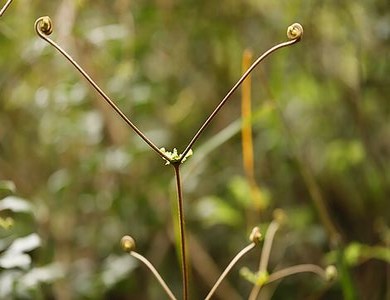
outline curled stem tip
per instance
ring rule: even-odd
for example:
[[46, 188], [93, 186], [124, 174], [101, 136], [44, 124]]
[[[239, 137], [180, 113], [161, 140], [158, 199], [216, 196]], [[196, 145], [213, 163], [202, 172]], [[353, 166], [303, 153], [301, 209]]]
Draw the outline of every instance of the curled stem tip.
[[258, 228], [257, 226], [253, 228], [251, 233], [249, 237], [249, 240], [257, 245], [258, 244], [261, 242], [263, 238], [261, 233], [259, 227]]
[[127, 235], [126, 235], [122, 237], [121, 242], [121, 246], [124, 251], [130, 253], [130, 252], [135, 250], [136, 246], [135, 241], [131, 236]]
[[43, 16], [39, 18], [36, 21], [34, 26], [37, 33], [40, 35], [44, 34], [45, 36], [50, 35], [53, 31], [53, 24], [51, 18], [48, 16]]
[[293, 24], [287, 28], [287, 37], [291, 40], [299, 40], [302, 38], [303, 34], [303, 27], [302, 25], [298, 23], [295, 23]]

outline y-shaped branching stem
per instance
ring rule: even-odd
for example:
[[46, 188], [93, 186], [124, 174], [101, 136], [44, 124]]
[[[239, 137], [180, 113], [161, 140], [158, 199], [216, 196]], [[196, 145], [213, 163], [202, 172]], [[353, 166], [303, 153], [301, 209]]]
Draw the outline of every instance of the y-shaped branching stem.
[[196, 133], [182, 154], [182, 157], [184, 157], [198, 139], [199, 137], [221, 109], [246, 78], [253, 70], [261, 62], [268, 56], [279, 49], [292, 45], [300, 41], [303, 35], [303, 28], [300, 24], [296, 23], [287, 28], [287, 35], [290, 41], [284, 42], [277, 45], [271, 48], [261, 55], [249, 68], [241, 77], [221, 101]]
[[51, 45], [63, 55], [83, 76], [94, 88], [103, 98], [117, 113], [133, 131], [152, 148], [160, 156], [164, 159], [170, 161], [169, 157], [165, 154], [140, 130], [139, 130], [121, 110], [110, 98], [95, 82], [79, 64], [63, 49], [56, 43], [47, 36], [52, 33], [53, 27], [51, 19], [47, 15], [36, 20], [35, 25], [35, 29], [38, 35], [47, 42]]
[[13, 0], [8, 0], [5, 4], [0, 11], [0, 18], [8, 8], [10, 5], [12, 1]]
[[[191, 153], [191, 148], [224, 105], [245, 79], [259, 63], [272, 53], [281, 48], [295, 44], [301, 40], [303, 33], [303, 29], [301, 25], [296, 23], [287, 28], [287, 35], [290, 40], [279, 44], [271, 48], [259, 57], [248, 69], [231, 89], [218, 105], [196, 133], [187, 146], [182, 154], [173, 153], [169, 154], [164, 148], [159, 148], [139, 130], [110, 98], [103, 91], [79, 64], [63, 49], [56, 43], [48, 37], [52, 33], [53, 27], [50, 17], [44, 16], [36, 20], [35, 25], [35, 30], [40, 37], [51, 45], [65, 57], [83, 76], [134, 132], [160, 156], [173, 166], [175, 171], [176, 183], [178, 198], [178, 215], [180, 232], [181, 258], [183, 282], [183, 300], [188, 300], [188, 264], [186, 254], [185, 227], [185, 221], [183, 204], [182, 185], [180, 174], [180, 165]], [[215, 290], [234, 264], [247, 252], [255, 246], [254, 242], [241, 251], [233, 260], [217, 282], [214, 288], [211, 290], [207, 299], [213, 294]], [[159, 279], [154, 268], [150, 268], [150, 264], [147, 264], [157, 279]], [[139, 255], [134, 252], [129, 252], [134, 256], [144, 262]], [[12, 1], [8, 1], [6, 5], [7, 6]]]

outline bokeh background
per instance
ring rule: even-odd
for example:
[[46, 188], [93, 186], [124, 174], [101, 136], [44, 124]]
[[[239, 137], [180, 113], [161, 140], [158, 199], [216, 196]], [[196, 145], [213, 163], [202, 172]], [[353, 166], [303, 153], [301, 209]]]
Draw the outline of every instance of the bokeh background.
[[[233, 256], [246, 245], [249, 231], [256, 224], [264, 231], [271, 220], [274, 208], [282, 208], [289, 218], [285, 228], [276, 234], [268, 271], [302, 263], [335, 264], [339, 271], [339, 279], [329, 284], [311, 274], [298, 274], [265, 289], [263, 299], [389, 299], [390, 191], [389, 177], [390, 135], [390, 9], [388, 1], [227, 0], [223, 1], [133, 0], [97, 1], [77, 0], [39, 1], [22, 0], [13, 2], [0, 20], [0, 196], [9, 202], [1, 205], [0, 250], [0, 296], [6, 299], [165, 299], [160, 288], [146, 268], [121, 251], [119, 241], [123, 235], [130, 234], [137, 240], [137, 249], [155, 265], [176, 294], [180, 296], [181, 278], [175, 235], [175, 193], [172, 170], [121, 121], [67, 61], [54, 49], [37, 37], [32, 25], [39, 16], [50, 15], [54, 23], [52, 38], [71, 54], [115, 101], [132, 121], [160, 147], [182, 151], [202, 123], [240, 76], [244, 49], [251, 49], [255, 58], [274, 44], [286, 40], [286, 28], [298, 20], [306, 29], [301, 43], [277, 52], [254, 71], [252, 78], [252, 121], [256, 181], [264, 206], [261, 210], [254, 208], [251, 190], [243, 168], [240, 126], [241, 92], [236, 93], [193, 147], [194, 155], [183, 166], [185, 207], [190, 250], [192, 299], [202, 299]], [[260, 252], [259, 248], [240, 261], [214, 299], [246, 299], [252, 286], [238, 271], [242, 266], [256, 272]], [[6, 252], [17, 239], [20, 246], [19, 256]]]

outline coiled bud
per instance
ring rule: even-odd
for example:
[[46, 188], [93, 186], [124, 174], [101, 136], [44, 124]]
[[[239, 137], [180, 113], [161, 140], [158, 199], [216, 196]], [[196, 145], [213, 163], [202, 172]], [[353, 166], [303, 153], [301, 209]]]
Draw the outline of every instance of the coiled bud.
[[298, 23], [295, 23], [288, 27], [287, 32], [287, 36], [290, 40], [294, 40], [296, 39], [300, 40], [302, 38], [303, 34], [303, 27], [302, 25]]
[[50, 17], [46, 16], [44, 16], [39, 18], [38, 18], [35, 23], [35, 28], [38, 33], [42, 33], [46, 35], [50, 35], [53, 31], [53, 25], [51, 20]]
[[131, 236], [127, 235], [126, 235], [122, 237], [121, 242], [121, 246], [124, 251], [129, 253], [130, 252], [135, 250], [136, 246], [135, 241]]
[[262, 237], [263, 238], [259, 228], [257, 226], [253, 228], [251, 233], [249, 237], [250, 241], [256, 244], [258, 244], [262, 241]]

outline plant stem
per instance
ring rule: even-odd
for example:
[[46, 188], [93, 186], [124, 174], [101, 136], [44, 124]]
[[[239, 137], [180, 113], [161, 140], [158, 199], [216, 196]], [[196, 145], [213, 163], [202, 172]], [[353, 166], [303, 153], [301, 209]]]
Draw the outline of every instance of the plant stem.
[[130, 254], [132, 256], [140, 261], [146, 265], [155, 277], [162, 287], [171, 300], [177, 300], [176, 298], [163, 279], [158, 272], [154, 267], [145, 257], [138, 253], [134, 251], [131, 251]]
[[292, 45], [300, 40], [300, 38], [281, 43], [271, 48], [261, 55], [250, 67], [241, 77], [226, 95], [217, 106], [211, 114], [201, 126], [187, 146], [181, 156], [184, 157], [192, 147], [202, 133], [211, 122], [216, 115], [225, 104], [231, 96], [237, 89], [245, 79], [253, 70], [256, 66], [272, 53], [281, 48]]
[[81, 66], [63, 49], [56, 43], [48, 37], [46, 33], [42, 32], [40, 26], [43, 19], [44, 18], [49, 22], [52, 27], [50, 18], [47, 17], [40, 17], [35, 23], [35, 28], [38, 35], [47, 42], [51, 45], [71, 63], [82, 75], [94, 88], [102, 97], [114, 110], [125, 122], [134, 132], [160, 156], [166, 160], [170, 161], [169, 157], [165, 154], [148, 138], [130, 120], [121, 110], [110, 98], [95, 82]]
[[255, 247], [257, 245], [253, 242], [247, 246], [238, 253], [229, 264], [221, 275], [218, 279], [217, 281], [206, 297], [205, 300], [210, 300], [215, 291], [218, 287], [222, 281], [226, 276], [232, 268], [238, 261], [240, 259], [247, 253]]
[[273, 273], [269, 275], [267, 282], [268, 283], [281, 279], [285, 277], [299, 273], [309, 272], [314, 273], [326, 280], [326, 274], [324, 270], [320, 267], [316, 265], [312, 264], [300, 264], [302, 265], [297, 265], [280, 270]]
[[[265, 235], [265, 237], [264, 244], [262, 249], [261, 256], [259, 264], [259, 274], [266, 272], [268, 264], [272, 246], [273, 241], [275, 234], [279, 227], [279, 223], [274, 220], [270, 223], [270, 224]], [[262, 286], [254, 285], [252, 289], [248, 299], [251, 300], [256, 300], [260, 292]]]
[[0, 17], [1, 17], [10, 5], [12, 1], [13, 0], [8, 0], [0, 11]]
[[180, 174], [180, 162], [172, 163], [175, 171], [176, 184], [178, 205], [178, 209], [179, 231], [180, 238], [181, 254], [182, 280], [183, 280], [183, 300], [188, 300], [188, 264], [186, 254], [186, 249], [185, 226], [185, 221], [183, 205], [182, 186]]
[[268, 264], [271, 251], [271, 249], [275, 234], [279, 227], [279, 223], [274, 220], [270, 223], [265, 236], [264, 245], [262, 251], [261, 258], [259, 264], [259, 272], [266, 272]]

